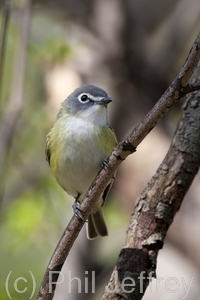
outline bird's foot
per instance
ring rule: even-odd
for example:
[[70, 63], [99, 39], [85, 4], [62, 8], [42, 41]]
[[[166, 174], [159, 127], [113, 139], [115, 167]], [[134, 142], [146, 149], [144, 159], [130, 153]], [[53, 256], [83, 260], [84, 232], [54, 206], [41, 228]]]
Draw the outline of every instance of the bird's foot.
[[83, 221], [86, 222], [86, 221], [82, 215], [81, 212], [80, 203], [78, 199], [77, 198], [72, 206], [74, 211], [75, 216], [78, 218], [78, 219]]
[[107, 160], [105, 159], [102, 163], [102, 167], [107, 167], [108, 169], [109, 165], [109, 164]]

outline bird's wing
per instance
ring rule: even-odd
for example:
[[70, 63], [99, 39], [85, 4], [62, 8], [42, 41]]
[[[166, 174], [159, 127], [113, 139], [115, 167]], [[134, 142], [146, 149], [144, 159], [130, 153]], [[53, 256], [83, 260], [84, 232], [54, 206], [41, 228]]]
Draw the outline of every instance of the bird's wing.
[[105, 203], [108, 195], [113, 184], [115, 177], [116, 172], [113, 177], [105, 189], [102, 196], [103, 202], [102, 201], [102, 205], [103, 207]]
[[46, 144], [45, 153], [46, 159], [50, 166], [50, 160], [51, 154], [49, 146], [49, 141], [47, 137]]

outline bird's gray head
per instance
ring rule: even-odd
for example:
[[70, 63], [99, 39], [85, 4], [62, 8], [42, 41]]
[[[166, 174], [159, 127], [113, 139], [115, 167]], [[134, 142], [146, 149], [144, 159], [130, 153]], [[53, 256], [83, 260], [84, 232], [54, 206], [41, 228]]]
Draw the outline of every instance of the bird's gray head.
[[[106, 108], [108, 103], [112, 101], [112, 100], [103, 89], [100, 88], [93, 85], [82, 85], [82, 86], [76, 89], [73, 93], [69, 95], [67, 99], [63, 102], [62, 106], [67, 110], [67, 112], [75, 116], [76, 115], [92, 120], [96, 118], [96, 120], [98, 124], [97, 116], [100, 120], [104, 115], [106, 119]], [[91, 122], [96, 123], [95, 120]]]

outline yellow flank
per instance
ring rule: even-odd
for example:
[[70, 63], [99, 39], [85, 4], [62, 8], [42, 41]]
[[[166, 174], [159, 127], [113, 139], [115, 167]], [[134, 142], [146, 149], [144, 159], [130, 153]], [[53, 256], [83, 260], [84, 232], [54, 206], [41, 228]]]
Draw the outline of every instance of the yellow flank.
[[109, 156], [113, 149], [117, 144], [117, 140], [115, 134], [111, 128], [107, 126], [101, 126], [103, 127], [97, 126], [95, 126], [99, 132], [98, 141], [98, 147], [99, 151], [101, 151], [106, 154], [105, 155]]
[[[66, 152], [69, 142], [72, 142], [73, 138], [67, 134], [67, 130], [66, 126], [68, 119], [62, 117], [56, 122], [51, 130], [47, 136], [47, 142], [46, 147], [47, 159], [49, 162], [50, 167], [54, 175], [56, 175], [59, 165], [60, 160], [62, 159]], [[103, 157], [107, 158], [109, 156], [113, 149], [117, 144], [117, 140], [115, 134], [112, 129], [108, 126], [102, 126], [92, 125], [93, 129], [93, 134], [89, 137], [93, 140], [97, 147], [94, 151], [101, 152]], [[82, 139], [77, 137], [77, 147], [73, 151], [79, 151], [82, 146]], [[88, 132], [88, 135], [91, 135], [91, 132]]]
[[64, 127], [65, 123], [64, 120], [62, 125], [62, 122], [57, 121], [47, 136], [46, 151], [48, 154], [49, 152], [49, 164], [52, 171], [54, 175], [56, 174], [59, 162], [64, 152], [65, 139], [64, 132], [65, 132]]

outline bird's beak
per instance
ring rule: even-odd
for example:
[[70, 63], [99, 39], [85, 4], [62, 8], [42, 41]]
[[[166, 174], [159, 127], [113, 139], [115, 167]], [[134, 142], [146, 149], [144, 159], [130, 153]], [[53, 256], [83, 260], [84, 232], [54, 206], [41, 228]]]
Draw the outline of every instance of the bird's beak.
[[100, 100], [96, 101], [97, 104], [107, 106], [107, 104], [111, 102], [113, 99], [109, 97], [106, 97]]

